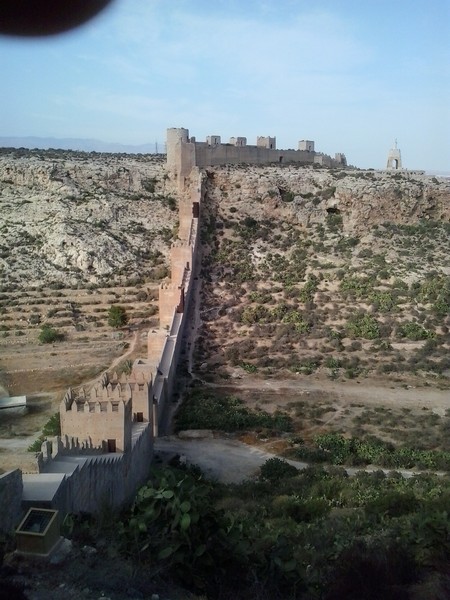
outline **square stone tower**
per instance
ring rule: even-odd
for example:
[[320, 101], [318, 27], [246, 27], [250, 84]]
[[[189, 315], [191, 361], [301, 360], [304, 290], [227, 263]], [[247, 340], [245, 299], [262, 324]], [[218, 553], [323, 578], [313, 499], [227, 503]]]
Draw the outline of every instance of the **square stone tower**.
[[302, 151], [314, 152], [315, 150], [315, 142], [310, 140], [300, 140], [298, 144], [298, 149]]
[[264, 136], [258, 136], [257, 139], [257, 147], [261, 147], [275, 150], [276, 148], [276, 137]]
[[217, 135], [209, 135], [211, 136], [207, 136], [206, 141], [207, 144], [211, 146], [221, 145], [221, 136]]
[[231, 137], [229, 141], [230, 144], [234, 146], [241, 147], [243, 147], [247, 145], [247, 138], [245, 137]]

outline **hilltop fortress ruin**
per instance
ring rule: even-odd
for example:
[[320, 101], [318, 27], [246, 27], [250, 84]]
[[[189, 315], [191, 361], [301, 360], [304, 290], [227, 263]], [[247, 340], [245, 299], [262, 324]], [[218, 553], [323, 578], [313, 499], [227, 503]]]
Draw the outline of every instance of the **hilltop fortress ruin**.
[[207, 137], [205, 142], [198, 142], [195, 137], [189, 137], [189, 130], [184, 128], [168, 128], [167, 133], [167, 165], [169, 170], [177, 174], [182, 185], [183, 178], [188, 177], [193, 167], [203, 168], [209, 166], [216, 166], [228, 164], [240, 164], [244, 163], [257, 165], [294, 163], [307, 165], [312, 164], [328, 167], [344, 167], [348, 165], [344, 153], [336, 153], [334, 158], [322, 153], [315, 151], [315, 142], [310, 140], [302, 140], [298, 142], [298, 149], [281, 150], [276, 148], [276, 137], [257, 136], [256, 145], [247, 145], [247, 137], [231, 137], [228, 143], [222, 143], [220, 135], [211, 135]]

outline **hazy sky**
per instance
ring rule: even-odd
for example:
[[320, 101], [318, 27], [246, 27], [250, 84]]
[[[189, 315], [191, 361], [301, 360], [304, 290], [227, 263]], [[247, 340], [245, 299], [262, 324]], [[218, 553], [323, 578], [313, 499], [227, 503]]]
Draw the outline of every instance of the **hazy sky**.
[[162, 149], [166, 127], [186, 127], [201, 141], [209, 134], [219, 134], [226, 142], [230, 136], [244, 136], [253, 144], [257, 135], [276, 135], [278, 148], [297, 148], [298, 139], [315, 139], [316, 149], [327, 153], [344, 152], [350, 162], [360, 167], [383, 168], [393, 140], [397, 138], [405, 167], [450, 171], [450, 0], [117, 0], [111, 8], [85, 26], [69, 34], [34, 40], [0, 37], [0, 136], [42, 136], [90, 138], [133, 144], [159, 142]]

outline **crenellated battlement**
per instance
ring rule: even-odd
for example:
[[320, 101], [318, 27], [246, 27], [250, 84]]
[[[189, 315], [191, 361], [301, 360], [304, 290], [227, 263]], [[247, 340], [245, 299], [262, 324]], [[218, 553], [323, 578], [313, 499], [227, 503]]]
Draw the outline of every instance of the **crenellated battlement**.
[[208, 135], [205, 142], [199, 142], [193, 137], [189, 137], [189, 130], [182, 128], [169, 128], [167, 132], [167, 165], [169, 170], [177, 176], [180, 189], [184, 189], [189, 181], [189, 175], [194, 167], [200, 167], [217, 166], [231, 164], [252, 164], [257, 165], [294, 163], [307, 165], [317, 164], [327, 167], [345, 167], [347, 163], [344, 153], [336, 153], [334, 158], [328, 155], [315, 151], [315, 142], [311, 140], [299, 140], [298, 145], [298, 150], [288, 149], [276, 149], [276, 136], [257, 136], [256, 145], [248, 145], [246, 137], [232, 137], [228, 143], [223, 143], [219, 135]]
[[124, 373], [118, 375], [116, 371], [111, 375], [104, 373], [98, 382], [89, 388], [82, 386], [76, 390], [68, 389], [60, 405], [61, 430], [63, 435], [71, 439], [79, 438], [81, 446], [86, 445], [90, 447], [97, 446], [104, 449], [109, 447], [109, 451], [124, 451], [131, 446], [131, 428], [133, 422], [152, 422], [152, 405], [150, 401], [152, 384], [152, 373], [150, 368], [144, 369], [137, 368], [128, 375]]
[[[118, 396], [118, 400], [95, 401], [75, 402], [76, 406], [76, 410], [79, 414], [81, 412], [88, 413], [98, 413], [119, 412], [125, 413], [126, 407], [126, 401]], [[127, 399], [127, 401], [131, 399], [131, 397]]]

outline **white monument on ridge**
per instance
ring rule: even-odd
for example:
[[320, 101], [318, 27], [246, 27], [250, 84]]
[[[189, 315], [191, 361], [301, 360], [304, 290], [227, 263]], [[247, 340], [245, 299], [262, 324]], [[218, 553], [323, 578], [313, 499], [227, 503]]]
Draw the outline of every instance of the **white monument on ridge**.
[[386, 170], [398, 170], [402, 169], [401, 154], [400, 150], [397, 146], [397, 139], [395, 139], [395, 147], [390, 149], [388, 155]]

